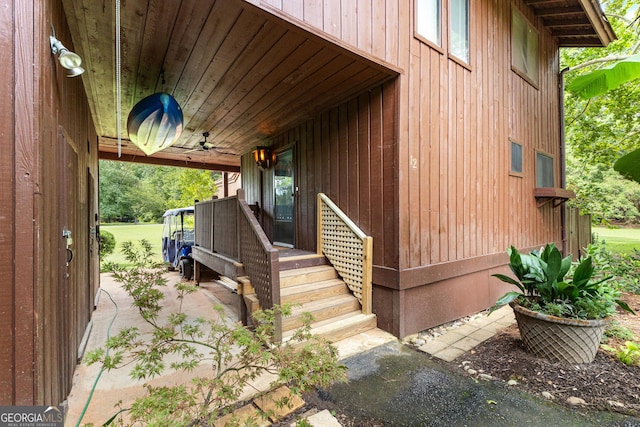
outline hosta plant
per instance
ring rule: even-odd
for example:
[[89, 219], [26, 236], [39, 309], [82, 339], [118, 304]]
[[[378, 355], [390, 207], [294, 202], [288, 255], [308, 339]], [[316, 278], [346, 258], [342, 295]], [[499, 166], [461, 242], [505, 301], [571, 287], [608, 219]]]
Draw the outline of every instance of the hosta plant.
[[497, 301], [491, 312], [504, 305], [514, 301], [520, 305], [531, 310], [559, 317], [582, 319], [599, 319], [608, 317], [615, 313], [616, 304], [625, 310], [633, 313], [626, 303], [619, 299], [619, 291], [607, 283], [611, 277], [595, 279], [593, 260], [590, 256], [573, 265], [571, 256], [563, 257], [554, 243], [549, 243], [545, 247], [527, 254], [522, 254], [512, 245], [507, 251], [509, 258], [509, 266], [516, 278], [500, 274], [492, 275], [502, 281], [516, 286], [519, 290], [508, 292]]

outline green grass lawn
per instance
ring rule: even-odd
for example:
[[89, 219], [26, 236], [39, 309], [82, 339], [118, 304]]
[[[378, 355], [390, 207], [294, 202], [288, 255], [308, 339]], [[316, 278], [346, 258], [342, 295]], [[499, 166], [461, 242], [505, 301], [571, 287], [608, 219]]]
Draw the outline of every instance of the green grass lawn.
[[612, 252], [630, 254], [635, 249], [640, 250], [640, 228], [613, 228], [593, 227], [592, 232], [594, 235], [594, 240], [599, 242], [604, 240], [606, 243], [606, 248]]
[[128, 241], [137, 242], [142, 239], [148, 240], [151, 244], [155, 254], [154, 259], [158, 262], [162, 262], [161, 243], [163, 224], [119, 224], [115, 225], [107, 224], [101, 224], [101, 230], [108, 231], [114, 235], [116, 242], [116, 247], [113, 253], [107, 256], [103, 262], [112, 262], [120, 264], [127, 264], [125, 257], [121, 251], [123, 242]]

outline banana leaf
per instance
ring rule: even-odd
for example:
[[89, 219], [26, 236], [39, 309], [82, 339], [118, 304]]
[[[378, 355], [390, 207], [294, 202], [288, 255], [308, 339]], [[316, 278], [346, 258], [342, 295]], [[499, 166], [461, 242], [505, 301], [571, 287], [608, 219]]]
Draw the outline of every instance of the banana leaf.
[[613, 64], [576, 77], [567, 87], [568, 91], [573, 93], [584, 99], [589, 99], [616, 88], [622, 84], [632, 80], [640, 78], [640, 53], [628, 57]]
[[636, 149], [618, 159], [614, 164], [614, 169], [620, 173], [627, 178], [635, 181], [640, 183], [640, 149]]

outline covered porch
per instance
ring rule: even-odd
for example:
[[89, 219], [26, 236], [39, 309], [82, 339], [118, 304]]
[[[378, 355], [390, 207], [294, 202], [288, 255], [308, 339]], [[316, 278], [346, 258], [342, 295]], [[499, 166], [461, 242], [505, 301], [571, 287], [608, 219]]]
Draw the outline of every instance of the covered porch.
[[[197, 240], [194, 250], [197, 271], [203, 265], [234, 281], [250, 309], [259, 305], [264, 308], [287, 302], [309, 304], [294, 297], [287, 297], [283, 286], [285, 271], [330, 264], [320, 250], [312, 256], [279, 251], [272, 245], [275, 191], [271, 173], [256, 169], [252, 152], [258, 146], [275, 149], [281, 136], [297, 126], [304, 126], [324, 112], [355, 99], [371, 90], [379, 97], [381, 85], [389, 84], [388, 93], [394, 91], [393, 81], [403, 70], [265, 3], [239, 0], [190, 0], [158, 3], [142, 0], [122, 1], [120, 11], [86, 0], [62, 0], [74, 49], [83, 59], [87, 72], [83, 80], [97, 135], [99, 159], [125, 161], [242, 173], [242, 184], [260, 219], [255, 223], [243, 218], [242, 204], [236, 196], [199, 204]], [[184, 115], [183, 132], [173, 146], [147, 157], [119, 127], [115, 111], [129, 112], [142, 98], [157, 92], [168, 92], [178, 101]], [[290, 246], [307, 250], [314, 247], [317, 231], [308, 226], [316, 215], [312, 200], [318, 190], [304, 174], [302, 147], [294, 156], [295, 184], [306, 195], [295, 205], [299, 235]], [[347, 304], [368, 316], [368, 323], [376, 325], [371, 310], [371, 267], [373, 255], [368, 254], [365, 297], [358, 296]], [[120, 21], [121, 67], [114, 69], [116, 49], [111, 33]], [[344, 283], [348, 295], [362, 294], [361, 287]], [[205, 211], [215, 205], [215, 215], [206, 220]], [[255, 289], [255, 304], [251, 299], [246, 289]], [[121, 105], [117, 105], [114, 90], [121, 93]], [[334, 270], [333, 275], [344, 278], [345, 272]], [[348, 313], [334, 310], [332, 317]]]

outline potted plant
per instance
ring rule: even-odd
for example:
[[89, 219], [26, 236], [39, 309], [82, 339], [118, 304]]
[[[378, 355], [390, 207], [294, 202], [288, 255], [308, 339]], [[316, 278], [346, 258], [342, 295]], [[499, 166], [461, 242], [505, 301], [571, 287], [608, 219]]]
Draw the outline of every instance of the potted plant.
[[512, 245], [507, 251], [509, 258], [509, 266], [516, 278], [500, 274], [492, 275], [505, 282], [515, 285], [520, 291], [509, 292], [500, 298], [489, 313], [506, 304], [510, 304], [514, 312], [525, 348], [533, 354], [556, 361], [563, 361], [575, 363], [588, 363], [593, 361], [609, 317], [615, 313], [616, 305], [632, 313], [627, 304], [619, 300], [619, 292], [606, 283], [610, 277], [594, 280], [594, 265], [591, 257], [584, 258], [579, 263], [573, 264], [570, 256], [563, 258], [555, 244], [550, 243], [540, 250], [535, 250], [528, 254], [522, 254]]

